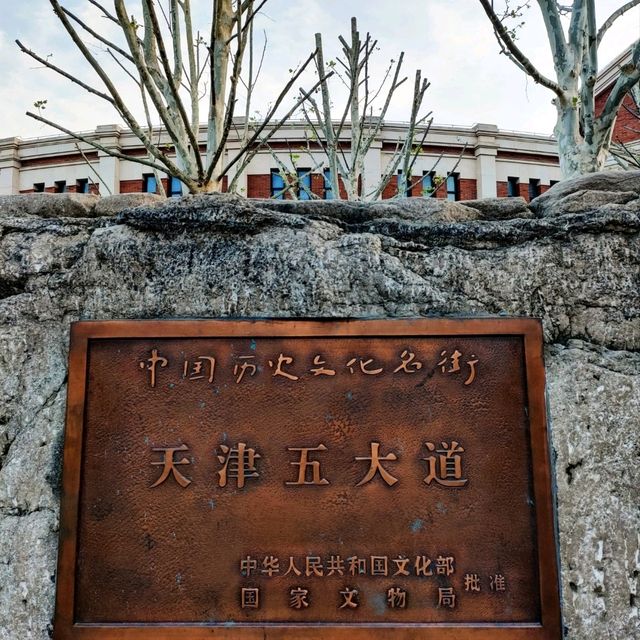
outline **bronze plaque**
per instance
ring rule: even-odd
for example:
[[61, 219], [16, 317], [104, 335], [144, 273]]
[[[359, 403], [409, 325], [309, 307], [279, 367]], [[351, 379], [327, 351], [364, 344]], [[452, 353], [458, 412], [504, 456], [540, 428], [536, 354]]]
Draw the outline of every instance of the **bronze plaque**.
[[57, 640], [102, 639], [390, 639], [560, 640], [561, 632], [540, 324], [531, 319], [409, 320], [112, 321], [75, 323], [72, 327], [55, 636]]

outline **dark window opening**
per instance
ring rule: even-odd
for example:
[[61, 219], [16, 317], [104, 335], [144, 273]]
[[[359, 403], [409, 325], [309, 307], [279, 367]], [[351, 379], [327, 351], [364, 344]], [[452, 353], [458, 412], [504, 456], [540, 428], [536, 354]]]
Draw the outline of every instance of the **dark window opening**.
[[76, 193], [81, 193], [85, 194], [89, 193], [89, 180], [85, 178], [86, 179], [77, 179], [76, 182]]
[[[411, 176], [408, 176], [405, 183], [405, 188], [403, 196], [406, 197], [410, 197], [413, 195], [412, 193]], [[399, 168], [397, 176], [397, 188], [398, 194], [401, 194], [401, 186], [403, 178], [403, 171]]]
[[55, 181], [54, 184], [54, 189], [55, 193], [63, 193], [67, 191], [66, 181]]
[[519, 177], [513, 177], [509, 176], [507, 180], [507, 193], [508, 197], [516, 197], [520, 195], [520, 188], [519, 184], [520, 182]]
[[529, 199], [532, 200], [540, 195], [540, 179], [529, 179]]
[[37, 193], [44, 192], [45, 190], [45, 183], [34, 183], [33, 186], [33, 191]]

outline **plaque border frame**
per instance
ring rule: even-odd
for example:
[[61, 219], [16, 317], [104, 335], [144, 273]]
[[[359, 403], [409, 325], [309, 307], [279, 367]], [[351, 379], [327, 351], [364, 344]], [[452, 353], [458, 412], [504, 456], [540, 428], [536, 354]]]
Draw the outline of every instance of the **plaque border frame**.
[[[214, 319], [78, 321], [71, 324], [66, 418], [64, 439], [62, 485], [53, 640], [220, 640], [560, 640], [562, 636], [558, 557], [556, 542], [555, 497], [552, 478], [546, 407], [542, 325], [539, 319], [511, 317], [462, 318], [347, 319], [338, 317], [319, 319]], [[371, 623], [359, 624], [299, 622], [279, 623], [197, 623], [91, 624], [74, 623], [75, 578], [85, 401], [89, 341], [104, 339], [278, 337], [315, 337], [496, 336], [521, 336], [524, 342], [525, 376], [529, 415], [532, 475], [536, 514], [541, 623]]]

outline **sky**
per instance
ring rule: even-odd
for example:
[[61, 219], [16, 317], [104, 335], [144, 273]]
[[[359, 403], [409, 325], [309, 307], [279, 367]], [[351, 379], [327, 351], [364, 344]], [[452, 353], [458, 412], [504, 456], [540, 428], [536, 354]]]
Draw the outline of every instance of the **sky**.
[[[266, 33], [267, 53], [254, 98], [255, 111], [261, 112], [276, 96], [290, 73], [314, 48], [314, 33], [321, 32], [327, 60], [338, 54], [338, 34], [349, 35], [351, 16], [357, 16], [360, 33], [370, 32], [379, 42], [372, 66], [372, 78], [381, 78], [388, 61], [405, 52], [404, 70], [409, 80], [395, 96], [386, 119], [405, 122], [409, 117], [414, 71], [419, 68], [431, 83], [425, 97], [425, 110], [431, 110], [435, 123], [470, 126], [478, 122], [497, 124], [500, 128], [551, 134], [555, 118], [551, 92], [537, 85], [499, 52], [490, 24], [477, 0], [325, 0], [269, 0], [256, 24], [259, 34]], [[0, 138], [16, 136], [28, 138], [52, 135], [56, 131], [23, 115], [37, 100], [48, 100], [43, 115], [72, 130], [92, 130], [98, 125], [120, 122], [111, 106], [51, 72], [18, 50], [16, 38], [35, 51], [80, 78], [93, 82], [92, 73], [51, 11], [49, 0], [23, 0], [19, 2], [3, 1], [0, 25], [0, 68], [4, 69], [0, 92]], [[544, 73], [552, 75], [551, 59], [537, 4], [533, 1], [519, 35], [519, 46]], [[640, 6], [626, 13], [609, 31], [600, 48], [601, 69], [640, 36]], [[115, 35], [108, 22], [96, 15], [87, 0], [66, 0], [65, 5], [87, 20], [104, 35]], [[623, 0], [597, 0], [598, 24], [602, 23]], [[205, 33], [211, 0], [192, 0]], [[123, 72], [110, 66], [112, 79], [124, 86], [124, 95], [135, 96]], [[91, 48], [109, 66], [109, 61], [98, 47]], [[128, 7], [134, 12], [140, 2], [129, 0]], [[310, 87], [314, 80], [311, 75], [302, 84]]]

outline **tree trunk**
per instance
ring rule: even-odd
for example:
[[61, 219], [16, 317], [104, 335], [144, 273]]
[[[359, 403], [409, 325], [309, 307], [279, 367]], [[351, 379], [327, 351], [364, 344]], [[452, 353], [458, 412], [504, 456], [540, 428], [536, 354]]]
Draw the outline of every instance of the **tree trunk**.
[[593, 135], [593, 141], [588, 143], [580, 130], [580, 101], [577, 92], [573, 95], [567, 94], [563, 100], [556, 98], [556, 105], [558, 114], [557, 121], [554, 131], [558, 144], [560, 166], [563, 178], [570, 178], [585, 174], [599, 171], [603, 169], [607, 156], [609, 144], [603, 144], [597, 132]]
[[201, 185], [196, 183], [192, 185], [188, 185], [189, 191], [191, 194], [195, 194], [218, 193], [222, 192], [223, 184], [223, 179], [217, 179], [215, 176], [218, 174], [214, 174], [214, 176], [208, 182]]

